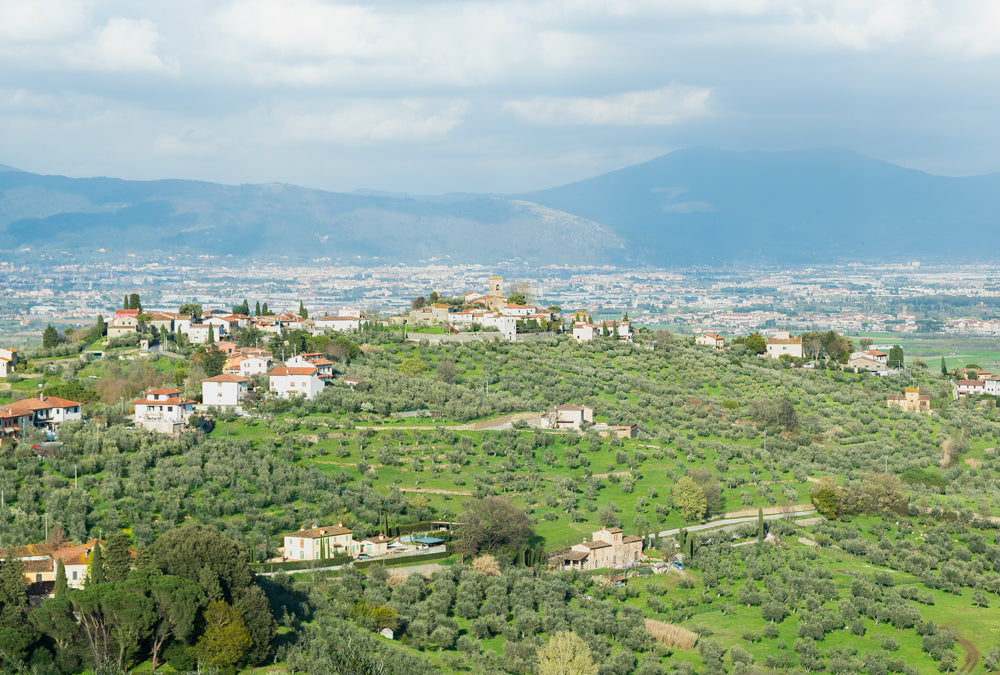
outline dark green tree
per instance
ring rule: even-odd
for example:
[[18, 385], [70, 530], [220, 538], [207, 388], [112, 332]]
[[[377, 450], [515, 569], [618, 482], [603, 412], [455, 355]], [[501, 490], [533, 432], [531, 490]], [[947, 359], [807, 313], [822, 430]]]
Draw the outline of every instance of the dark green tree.
[[68, 585], [65, 568], [62, 558], [59, 558], [57, 562], [54, 590], [54, 597], [60, 597], [66, 593], [68, 589]]
[[747, 337], [745, 343], [748, 350], [756, 354], [761, 354], [767, 351], [767, 344], [765, 339], [759, 332], [755, 332]]
[[178, 576], [198, 583], [209, 599], [220, 599], [232, 601], [242, 596], [253, 581], [253, 575], [249, 567], [247, 550], [244, 545], [230, 540], [213, 527], [192, 522], [160, 535], [149, 548], [155, 567], [164, 573]]
[[203, 309], [201, 304], [194, 302], [186, 302], [181, 304], [178, 310], [178, 313], [184, 316], [200, 319], [202, 314]]
[[137, 293], [133, 293], [129, 295], [127, 310], [128, 309], [133, 309], [137, 310], [142, 311], [142, 307], [139, 294]]
[[110, 582], [116, 582], [124, 580], [132, 568], [133, 559], [130, 550], [130, 542], [128, 536], [123, 532], [119, 531], [111, 535], [106, 542], [106, 552], [104, 556], [105, 581]]
[[259, 300], [256, 302], [254, 315], [257, 316], [261, 316], [261, 305]]
[[209, 327], [207, 341], [208, 344], [212, 344], [215, 342], [214, 325], [209, 323]]
[[889, 351], [887, 365], [891, 368], [902, 368], [904, 365], [904, 355], [902, 347], [898, 345], [893, 345]]
[[246, 652], [246, 661], [254, 665], [263, 663], [270, 657], [272, 645], [277, 629], [277, 625], [271, 611], [268, 599], [264, 592], [258, 585], [254, 584], [235, 602], [234, 607], [242, 618], [250, 634], [252, 641], [252, 647]]
[[941, 355], [941, 364], [940, 362], [941, 372], [942, 376], [946, 377], [948, 376], [948, 372], [946, 364], [945, 357]]
[[95, 330], [96, 335], [98, 338], [102, 336], [106, 335], [107, 331], [106, 325], [103, 316], [99, 314], [96, 321]]
[[304, 305], [303, 301], [300, 300], [300, 304], [299, 311], [298, 313], [301, 318], [308, 318], [308, 314], [307, 310]]
[[87, 576], [86, 586], [98, 585], [104, 583], [106, 578], [105, 570], [100, 542], [98, 540], [95, 544]]
[[265, 301], [262, 306], [261, 310], [261, 314], [264, 316], [270, 316], [274, 313], [270, 311], [268, 307], [267, 302]]
[[58, 337], [58, 332], [50, 323], [44, 330], [42, 334], [42, 344], [44, 348], [49, 349], [55, 347], [58, 343], [59, 335]]

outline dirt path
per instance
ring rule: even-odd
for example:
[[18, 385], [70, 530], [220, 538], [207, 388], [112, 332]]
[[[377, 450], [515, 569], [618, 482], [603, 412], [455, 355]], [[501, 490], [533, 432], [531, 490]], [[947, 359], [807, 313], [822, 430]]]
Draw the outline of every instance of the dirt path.
[[471, 491], [439, 489], [411, 487], [400, 487], [397, 489], [401, 492], [406, 492], [423, 493], [452, 495], [467, 496], [471, 496]]
[[958, 643], [966, 653], [965, 662], [958, 671], [960, 673], [972, 673], [979, 661], [979, 653], [976, 647], [967, 639], [957, 633], [953, 627], [944, 627], [948, 630], [955, 636]]
[[[803, 512], [813, 511], [816, 508], [810, 504], [801, 504], [797, 505], [787, 505], [768, 507], [763, 508], [763, 514], [768, 515], [794, 513], [802, 511]], [[722, 518], [739, 518], [757, 515], [757, 509], [751, 508], [738, 511], [728, 512], [721, 515]]]

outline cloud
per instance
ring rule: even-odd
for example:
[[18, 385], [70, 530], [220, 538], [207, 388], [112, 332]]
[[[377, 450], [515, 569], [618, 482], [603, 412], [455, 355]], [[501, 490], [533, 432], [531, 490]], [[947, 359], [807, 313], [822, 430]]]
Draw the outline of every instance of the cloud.
[[32, 0], [25, 2], [14, 0], [0, 0], [0, 43], [5, 45], [43, 43], [64, 40], [80, 33], [88, 27], [89, 19], [83, 2], [76, 0]]
[[156, 23], [148, 19], [133, 19], [117, 17], [111, 19], [93, 35], [91, 39], [74, 52], [70, 59], [71, 64], [79, 69], [124, 72], [134, 71], [141, 72], [157, 72], [176, 73], [179, 67], [175, 61], [162, 58], [156, 52], [161, 39]]
[[421, 142], [445, 137], [461, 123], [467, 107], [467, 101], [460, 100], [400, 99], [396, 100], [356, 100], [338, 105], [326, 113], [313, 112], [285, 114], [281, 136], [289, 141], [330, 142], [351, 145], [391, 142]]
[[707, 106], [712, 89], [671, 84], [658, 89], [628, 92], [604, 98], [543, 96], [530, 99], [509, 101], [503, 107], [523, 120], [542, 125], [630, 125], [653, 126], [671, 125], [684, 120], [708, 114]]

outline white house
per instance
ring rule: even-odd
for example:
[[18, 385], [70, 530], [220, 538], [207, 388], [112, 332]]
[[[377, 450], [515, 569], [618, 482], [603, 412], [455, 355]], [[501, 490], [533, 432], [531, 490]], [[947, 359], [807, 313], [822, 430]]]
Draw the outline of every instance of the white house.
[[167, 433], [178, 434], [194, 410], [195, 401], [180, 396], [181, 390], [164, 388], [147, 391], [145, 397], [131, 402], [135, 407], [134, 420], [135, 424], [152, 431]]
[[51, 396], [41, 396], [37, 398], [29, 398], [13, 401], [0, 408], [0, 424], [5, 434], [22, 435], [33, 426], [52, 430], [64, 421], [81, 419], [81, 403], [74, 401]]
[[340, 315], [336, 316], [326, 316], [319, 318], [313, 320], [316, 331], [320, 333], [326, 330], [341, 331], [358, 330], [364, 325], [369, 323], [368, 319], [360, 316], [353, 316]]
[[289, 397], [295, 395], [301, 395], [310, 400], [316, 396], [324, 387], [326, 378], [321, 378], [319, 371], [315, 366], [301, 367], [290, 367], [284, 366], [273, 369], [269, 374], [269, 385], [270, 391], [282, 397]]
[[17, 362], [17, 349], [0, 349], [0, 377], [6, 377], [11, 372], [13, 372]]
[[593, 414], [594, 412], [592, 408], [585, 406], [578, 406], [570, 404], [563, 404], [553, 408], [546, 417], [542, 419], [543, 426], [555, 429], [574, 429], [578, 430], [586, 423], [593, 423], [594, 419]]
[[592, 340], [602, 334], [599, 326], [585, 322], [577, 322], [573, 324], [573, 338], [578, 342], [584, 342]]
[[240, 375], [244, 377], [249, 377], [260, 374], [266, 374], [271, 368], [273, 364], [271, 356], [249, 355], [251, 356], [233, 356], [228, 360], [228, 364], [225, 369], [228, 373]]
[[231, 406], [241, 406], [248, 392], [248, 378], [228, 373], [201, 380], [202, 388], [202, 402], [206, 405]]
[[766, 343], [768, 356], [775, 359], [785, 355], [802, 359], [803, 355], [801, 337], [792, 337], [788, 331], [777, 331], [774, 336], [767, 338]]
[[297, 532], [288, 533], [283, 536], [284, 549], [283, 558], [287, 560], [313, 560], [330, 558], [340, 555], [348, 555], [355, 556], [362, 551], [360, 542], [354, 541], [352, 530], [344, 527], [340, 522], [337, 526], [317, 527], [315, 523], [309, 530], [304, 527]]
[[696, 336], [695, 341], [696, 345], [711, 347], [718, 350], [723, 350], [725, 346], [725, 339], [720, 335], [712, 333], [706, 333], [701, 335]]

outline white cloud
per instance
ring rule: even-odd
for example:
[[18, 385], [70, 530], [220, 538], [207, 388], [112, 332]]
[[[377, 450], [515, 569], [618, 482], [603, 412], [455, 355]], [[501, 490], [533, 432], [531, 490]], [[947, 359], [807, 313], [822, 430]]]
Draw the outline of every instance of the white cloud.
[[398, 100], [356, 100], [337, 106], [327, 114], [314, 112], [283, 114], [282, 137], [287, 140], [309, 142], [331, 142], [349, 145], [361, 145], [384, 142], [421, 142], [445, 137], [462, 122], [467, 103], [461, 100], [402, 99]]
[[7, 45], [41, 43], [63, 40], [78, 34], [89, 26], [89, 18], [84, 3], [78, 0], [0, 0], [0, 43]]
[[78, 68], [88, 70], [102, 70], [124, 72], [135, 71], [176, 73], [178, 69], [177, 62], [165, 59], [157, 54], [157, 47], [161, 40], [156, 24], [148, 19], [133, 19], [117, 17], [111, 19], [86, 43], [75, 50], [70, 58], [71, 64]]
[[629, 92], [602, 98], [580, 97], [557, 97], [545, 96], [506, 102], [503, 107], [519, 117], [535, 124], [554, 125], [670, 125], [686, 119], [708, 115], [707, 105], [711, 94], [711, 89], [672, 84], [658, 89]]

